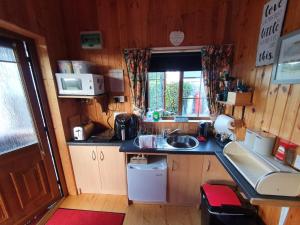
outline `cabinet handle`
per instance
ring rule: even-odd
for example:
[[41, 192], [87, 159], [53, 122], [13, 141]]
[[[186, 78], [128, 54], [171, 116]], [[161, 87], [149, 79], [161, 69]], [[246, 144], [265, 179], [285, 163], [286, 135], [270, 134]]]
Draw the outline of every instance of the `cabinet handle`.
[[100, 160], [103, 161], [104, 159], [104, 154], [101, 150], [100, 155]]
[[211, 161], [209, 160], [208, 159], [208, 163], [206, 171], [208, 172], [210, 169], [211, 165]]
[[171, 171], [174, 171], [174, 166], [175, 162], [176, 161], [172, 160], [172, 164]]
[[95, 160], [96, 160], [96, 154], [94, 150], [92, 152], [92, 159]]

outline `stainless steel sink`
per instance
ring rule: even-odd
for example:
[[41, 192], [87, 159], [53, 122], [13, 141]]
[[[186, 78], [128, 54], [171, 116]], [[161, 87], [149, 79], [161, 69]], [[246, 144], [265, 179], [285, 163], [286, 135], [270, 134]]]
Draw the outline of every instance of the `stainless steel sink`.
[[167, 144], [175, 148], [182, 149], [189, 149], [196, 148], [199, 144], [199, 142], [195, 137], [187, 135], [177, 135], [175, 136], [171, 136], [166, 138], [166, 140]]
[[[161, 136], [157, 136], [155, 143], [156, 147], [154, 148], [157, 150], [166, 150], [170, 151], [175, 150], [191, 150], [199, 146], [199, 142], [195, 137], [187, 135], [173, 135], [165, 138], [164, 138]], [[135, 138], [134, 143], [135, 146], [140, 147], [139, 144], [139, 137]]]

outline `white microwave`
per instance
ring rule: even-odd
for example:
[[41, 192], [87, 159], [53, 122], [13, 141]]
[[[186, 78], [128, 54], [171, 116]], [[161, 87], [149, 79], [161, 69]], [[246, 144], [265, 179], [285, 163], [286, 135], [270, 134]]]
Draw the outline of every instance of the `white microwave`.
[[102, 75], [90, 74], [81, 74], [61, 73], [56, 73], [56, 78], [58, 89], [59, 94], [62, 95], [86, 95], [90, 96], [102, 94], [105, 92], [104, 83], [104, 78]]

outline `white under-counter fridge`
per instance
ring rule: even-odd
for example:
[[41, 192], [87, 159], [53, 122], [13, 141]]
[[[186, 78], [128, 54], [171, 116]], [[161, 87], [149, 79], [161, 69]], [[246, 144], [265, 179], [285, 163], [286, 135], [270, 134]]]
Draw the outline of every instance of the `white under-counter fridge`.
[[166, 196], [167, 190], [167, 162], [166, 158], [154, 158], [150, 160], [148, 164], [138, 164], [128, 163], [127, 166], [128, 191], [128, 196], [129, 200], [145, 202], [166, 202], [167, 200]]

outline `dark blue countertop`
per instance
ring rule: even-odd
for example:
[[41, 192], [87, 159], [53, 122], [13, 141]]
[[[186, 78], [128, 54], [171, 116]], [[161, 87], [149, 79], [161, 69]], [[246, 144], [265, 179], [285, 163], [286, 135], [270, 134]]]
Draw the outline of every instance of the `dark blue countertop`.
[[262, 195], [256, 192], [254, 188], [252, 186], [244, 177], [234, 166], [224, 155], [223, 152], [216, 152], [216, 156], [220, 162], [227, 171], [231, 176], [237, 185], [238, 185], [241, 190], [250, 201], [253, 204], [259, 204], [259, 202], [265, 202], [269, 201], [275, 203], [277, 200], [278, 204], [279, 202], [288, 201], [295, 202], [295, 205], [300, 205], [300, 197], [290, 197], [282, 196], [266, 195]]
[[199, 154], [214, 155], [216, 151], [217, 152], [222, 152], [222, 148], [216, 143], [216, 141], [212, 138], [205, 142], [200, 142], [198, 147], [195, 148], [190, 150], [178, 149], [174, 150], [158, 149], [141, 149], [135, 145], [134, 146], [133, 140], [129, 140], [122, 143], [120, 147], [120, 152], [131, 153], [158, 153], [179, 154]]
[[83, 146], [121, 146], [123, 142], [121, 141], [112, 141], [106, 140], [108, 141], [103, 140], [99, 141], [91, 141], [85, 140], [87, 141], [71, 141], [67, 142], [68, 145]]
[[[296, 206], [300, 206], [300, 197], [288, 197], [282, 196], [264, 195], [258, 194], [248, 181], [244, 177], [223, 154], [223, 148], [220, 147], [215, 140], [216, 139], [211, 138], [206, 142], [200, 142], [199, 146], [191, 150], [168, 150], [146, 149], [141, 149], [133, 143], [134, 139], [124, 141], [116, 140], [98, 140], [76, 141], [72, 141], [68, 142], [69, 145], [96, 146], [120, 146], [120, 152], [129, 153], [156, 153], [179, 154], [209, 155], [215, 155], [223, 166], [227, 171], [239, 187], [242, 193], [244, 193], [245, 197], [249, 199], [251, 203], [255, 205], [260, 204], [274, 204], [279, 206], [292, 205]], [[289, 204], [286, 203], [288, 200]]]
[[205, 143], [201, 142], [197, 148], [190, 150], [175, 150], [167, 151], [169, 150], [146, 149], [141, 149], [134, 145], [132, 140], [127, 141], [122, 144], [120, 148], [120, 152], [131, 153], [156, 153], [179, 154], [189, 154], [200, 155], [198, 154], [207, 155], [215, 155], [223, 166], [227, 171], [239, 187], [242, 193], [244, 193], [246, 198], [248, 198], [251, 203], [255, 205], [262, 204], [270, 204], [285, 205], [289, 205], [300, 206], [300, 197], [272, 196], [274, 195], [262, 195], [256, 192], [254, 188], [251, 185], [223, 154], [223, 148], [220, 147], [215, 140], [216, 139], [211, 138]]

